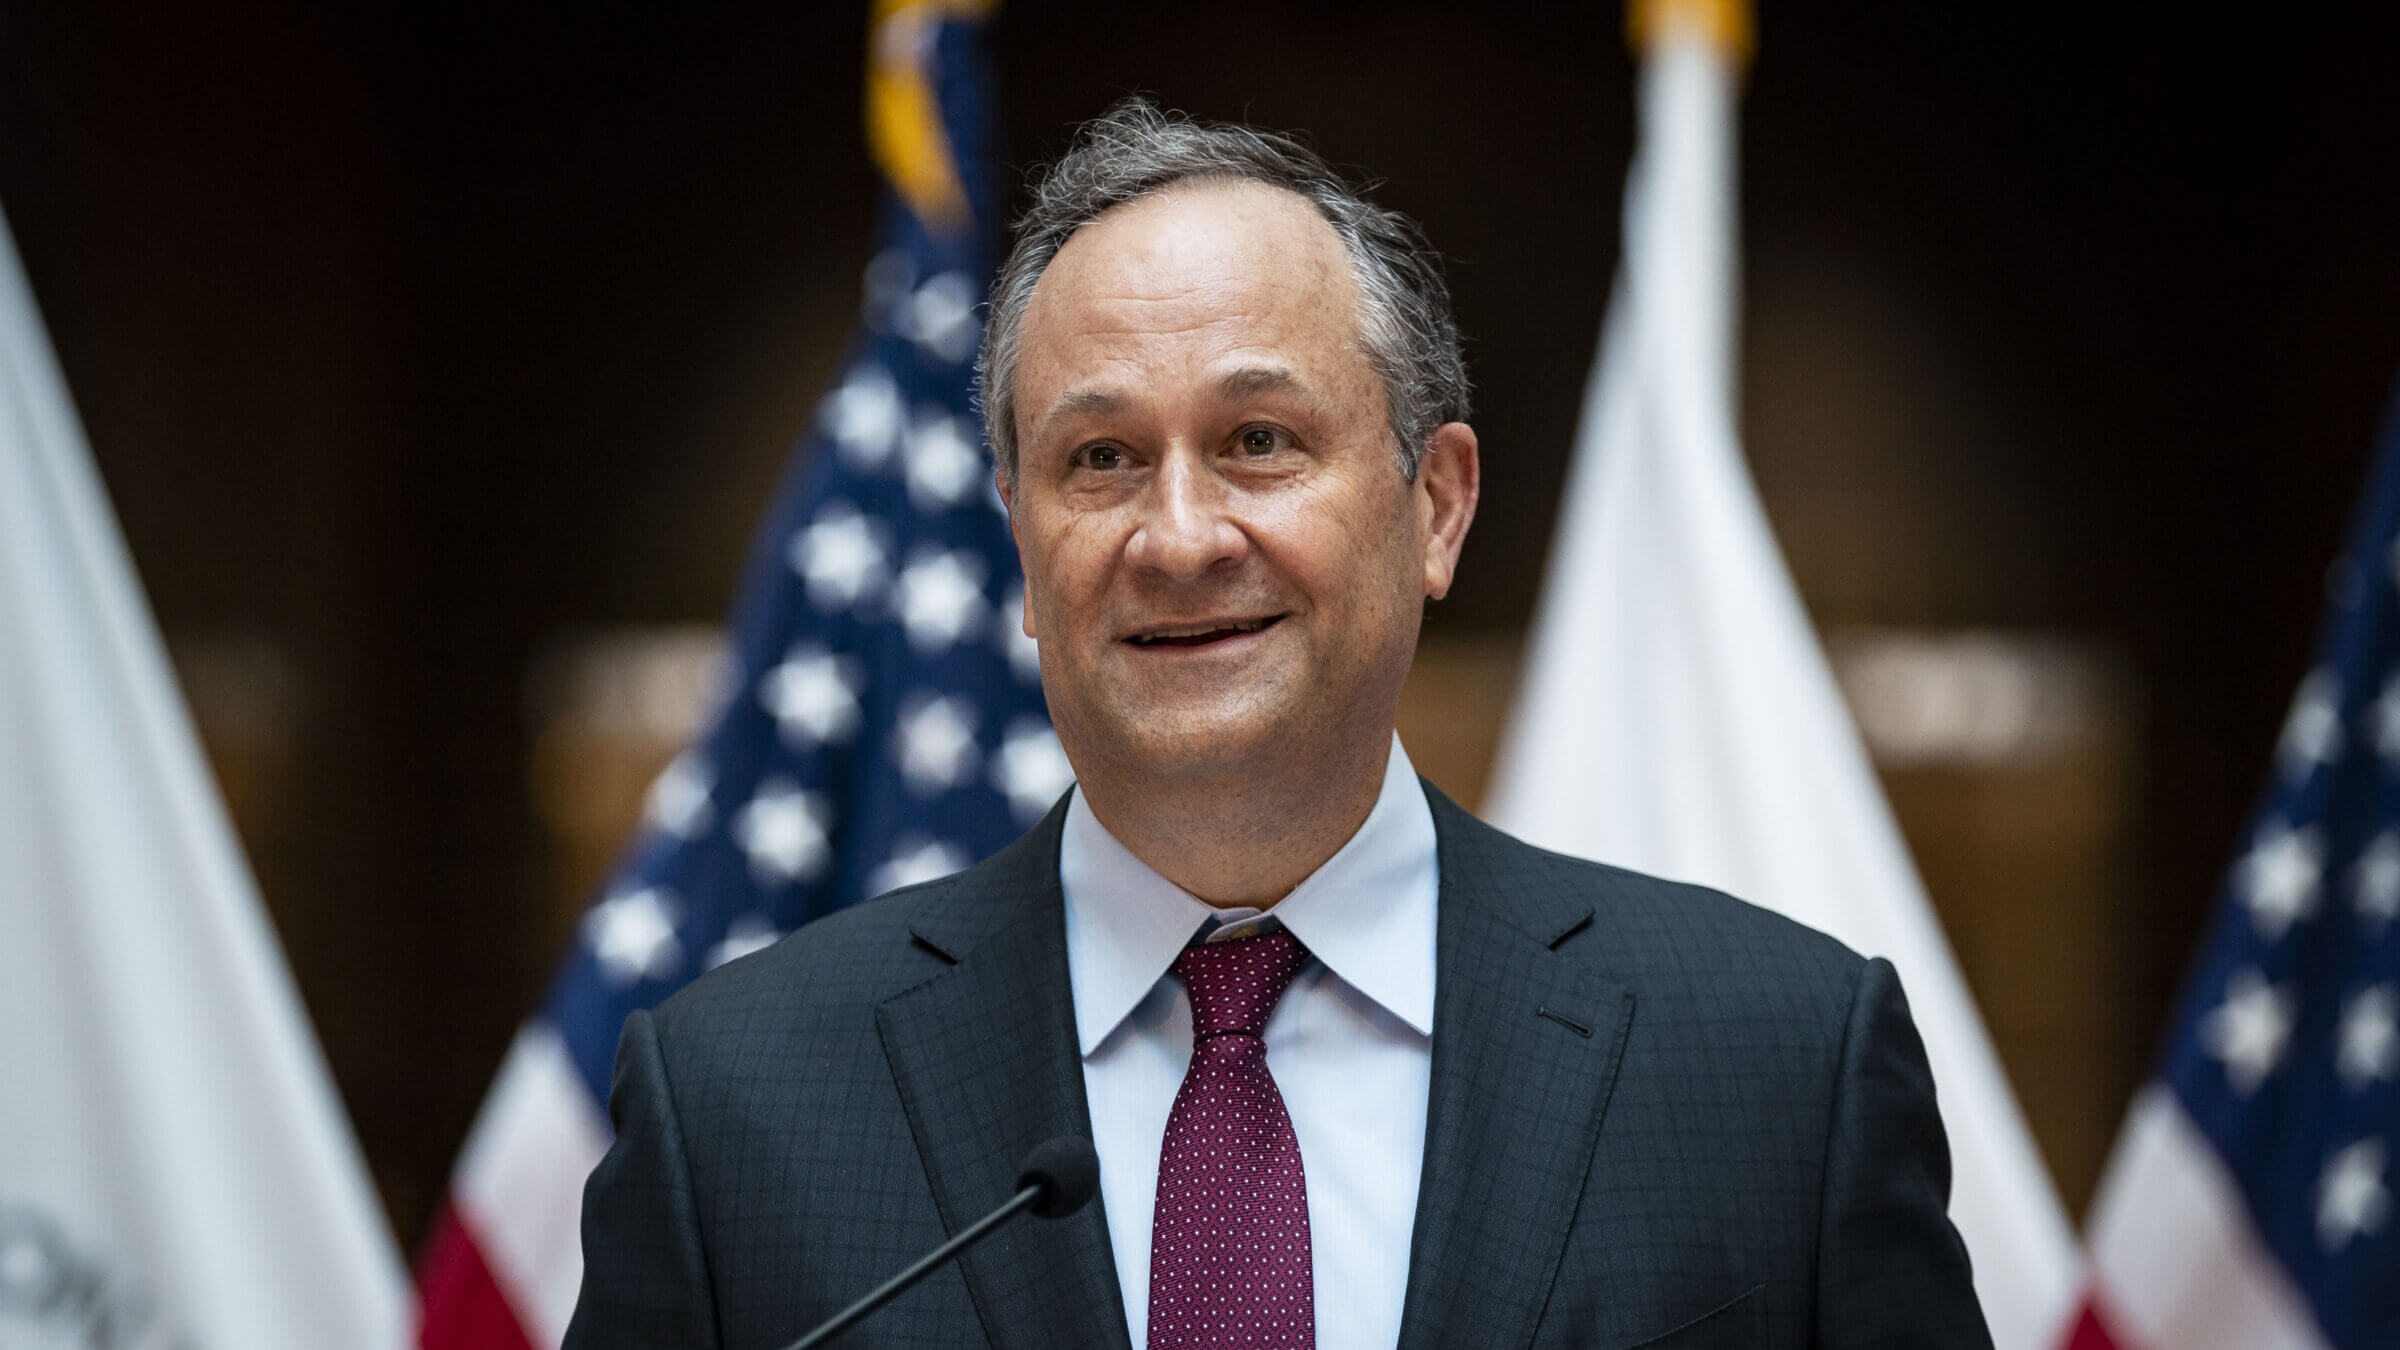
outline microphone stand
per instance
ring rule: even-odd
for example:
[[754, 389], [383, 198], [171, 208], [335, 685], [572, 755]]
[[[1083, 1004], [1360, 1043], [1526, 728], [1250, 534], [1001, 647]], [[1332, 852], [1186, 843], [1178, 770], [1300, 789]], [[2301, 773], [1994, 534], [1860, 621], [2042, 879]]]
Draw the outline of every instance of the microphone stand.
[[886, 1303], [1017, 1214], [1033, 1206], [1048, 1188], [1040, 1183], [1025, 1186], [1011, 1200], [848, 1307], [791, 1346], [786, 1350], [810, 1350], [828, 1343], [831, 1339]]

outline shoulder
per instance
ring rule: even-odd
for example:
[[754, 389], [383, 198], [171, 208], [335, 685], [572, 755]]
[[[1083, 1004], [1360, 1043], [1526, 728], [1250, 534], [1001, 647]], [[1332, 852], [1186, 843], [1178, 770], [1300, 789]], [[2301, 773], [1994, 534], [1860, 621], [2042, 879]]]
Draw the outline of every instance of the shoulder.
[[1820, 1017], [1844, 1015], [1869, 963], [1831, 936], [1720, 891], [1555, 853], [1526, 843], [1472, 816], [1429, 786], [1439, 839], [1443, 902], [1493, 906], [1531, 935], [1649, 998], [1679, 995], [1701, 997], [1714, 1004], [1751, 1004], [1761, 1016], [1792, 1012], [1795, 999]]
[[781, 1035], [871, 1024], [876, 1006], [945, 972], [983, 936], [1010, 924], [1039, 921], [1043, 906], [1057, 904], [1056, 855], [1060, 810], [992, 857], [961, 872], [879, 896], [812, 921], [762, 951], [741, 958], [704, 975], [661, 1003], [652, 1014], [662, 1040], [688, 1042], [759, 1032]]

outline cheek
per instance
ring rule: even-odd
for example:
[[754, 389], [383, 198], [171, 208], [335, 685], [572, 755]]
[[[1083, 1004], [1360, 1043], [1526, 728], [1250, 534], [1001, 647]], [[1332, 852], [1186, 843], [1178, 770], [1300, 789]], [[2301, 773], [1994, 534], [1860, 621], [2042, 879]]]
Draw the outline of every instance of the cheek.
[[1402, 608], [1418, 603], [1422, 595], [1421, 561], [1404, 536], [1396, 529], [1366, 530], [1336, 526], [1319, 517], [1303, 517], [1279, 523], [1266, 550], [1277, 569], [1306, 600], [1320, 621], [1328, 621], [1342, 630], [1362, 633], [1385, 627]]
[[1113, 558], [1121, 548], [1120, 531], [1111, 530], [1109, 521], [1086, 513], [1060, 512], [1027, 529], [1021, 537], [1021, 556], [1027, 575], [1027, 612], [1044, 640], [1072, 639], [1079, 628], [1092, 626], [1095, 609], [1113, 571]]
[[1289, 549], [1296, 571], [1304, 569], [1312, 581], [1328, 590], [1328, 597], [1356, 608], [1385, 605], [1387, 592], [1400, 591], [1412, 597], [1419, 594], [1421, 566], [1413, 515], [1409, 499], [1379, 481], [1362, 486], [1352, 482], [1296, 494], [1280, 526], [1293, 546]]

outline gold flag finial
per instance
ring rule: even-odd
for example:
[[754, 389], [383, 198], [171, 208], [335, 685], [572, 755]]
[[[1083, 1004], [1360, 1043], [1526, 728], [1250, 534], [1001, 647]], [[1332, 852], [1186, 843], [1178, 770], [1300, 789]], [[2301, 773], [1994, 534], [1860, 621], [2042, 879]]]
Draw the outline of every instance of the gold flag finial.
[[1629, 43], [1638, 54], [1648, 55], [1665, 38], [1681, 31], [1702, 36], [1740, 66], [1747, 66], [1756, 49], [1756, 15], [1751, 0], [1629, 0], [1627, 14]]
[[969, 209], [958, 163], [944, 126], [930, 61], [937, 23], [944, 17], [981, 19], [996, 7], [995, 0], [876, 0], [871, 10], [865, 117], [869, 151], [885, 178], [921, 220], [936, 228], [956, 229], [968, 224]]

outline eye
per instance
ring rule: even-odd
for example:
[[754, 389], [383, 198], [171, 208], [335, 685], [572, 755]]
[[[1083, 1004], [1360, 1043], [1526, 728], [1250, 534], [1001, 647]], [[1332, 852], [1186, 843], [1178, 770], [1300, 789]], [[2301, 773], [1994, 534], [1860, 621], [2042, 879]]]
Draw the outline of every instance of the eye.
[[1255, 425], [1242, 429], [1237, 439], [1241, 449], [1251, 457], [1261, 457], [1272, 454], [1286, 446], [1288, 438], [1280, 429], [1271, 426]]
[[1106, 443], [1096, 443], [1081, 448], [1074, 453], [1073, 461], [1076, 466], [1102, 471], [1113, 471], [1123, 467], [1125, 459], [1124, 451], [1120, 447]]

